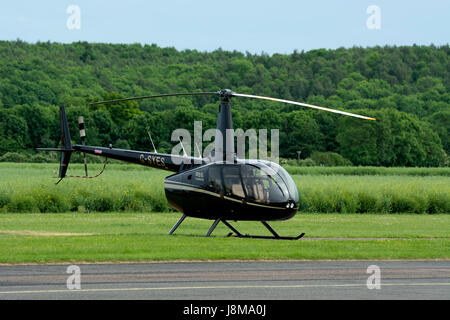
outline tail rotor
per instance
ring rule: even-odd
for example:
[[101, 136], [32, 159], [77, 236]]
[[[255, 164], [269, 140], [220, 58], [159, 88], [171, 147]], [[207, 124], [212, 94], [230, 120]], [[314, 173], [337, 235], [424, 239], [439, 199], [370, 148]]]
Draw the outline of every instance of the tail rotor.
[[64, 107], [60, 107], [60, 117], [61, 139], [61, 148], [36, 148], [37, 151], [50, 151], [61, 152], [59, 172], [58, 176], [59, 180], [56, 184], [58, 184], [61, 180], [65, 178], [69, 164], [72, 152], [76, 151], [72, 147], [70, 133], [69, 129], [66, 115]]
[[61, 151], [60, 164], [59, 173], [58, 177], [60, 178], [56, 184], [58, 184], [66, 175], [72, 153], [75, 149], [72, 149], [70, 133], [69, 129], [66, 114], [63, 105], [60, 109], [60, 116], [61, 136], [61, 140], [62, 144], [61, 149], [56, 151]]
[[[81, 141], [83, 146], [85, 145], [85, 139], [86, 135], [85, 131], [84, 120], [83, 116], [79, 116], [78, 119], [79, 129]], [[84, 163], [85, 173], [86, 178], [88, 175], [87, 165], [86, 158], [86, 153], [83, 152]]]

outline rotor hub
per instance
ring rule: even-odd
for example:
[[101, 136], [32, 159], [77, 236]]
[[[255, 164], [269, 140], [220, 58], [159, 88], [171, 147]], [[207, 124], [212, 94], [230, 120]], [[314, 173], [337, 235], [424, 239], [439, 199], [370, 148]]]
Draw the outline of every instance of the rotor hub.
[[228, 89], [223, 89], [218, 92], [219, 96], [220, 97], [222, 101], [230, 101], [234, 93], [232, 90]]

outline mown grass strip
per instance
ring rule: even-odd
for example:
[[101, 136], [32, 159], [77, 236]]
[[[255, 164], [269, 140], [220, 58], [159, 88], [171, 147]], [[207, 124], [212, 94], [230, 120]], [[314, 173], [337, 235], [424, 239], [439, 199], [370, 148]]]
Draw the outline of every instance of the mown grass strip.
[[[188, 218], [172, 237], [166, 234], [179, 215], [168, 213], [141, 214], [137, 213], [121, 213], [69, 214], [5, 214], [0, 217], [0, 230], [32, 230], [41, 232], [78, 233], [95, 233], [90, 236], [48, 236], [0, 234], [0, 263], [24, 263], [128, 261], [189, 260], [223, 260], [238, 259], [242, 260], [315, 259], [450, 259], [450, 215], [421, 216], [417, 215], [299, 214], [291, 220], [280, 222], [273, 222], [272, 226], [282, 235], [294, 235], [305, 231], [308, 238], [343, 237], [353, 240], [338, 240], [331, 239], [284, 241], [250, 239], [240, 239], [226, 236], [229, 231], [226, 227], [220, 224], [209, 239], [204, 237], [212, 221]], [[232, 222], [242, 233], [267, 234], [266, 230], [257, 222]], [[358, 238], [380, 238], [376, 240], [362, 240]]]

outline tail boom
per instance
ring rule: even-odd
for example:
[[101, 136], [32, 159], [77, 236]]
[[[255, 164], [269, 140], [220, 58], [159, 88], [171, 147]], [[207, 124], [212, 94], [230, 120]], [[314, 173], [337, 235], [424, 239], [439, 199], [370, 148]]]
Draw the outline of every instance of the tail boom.
[[203, 159], [188, 157], [183, 157], [175, 155], [150, 152], [102, 147], [82, 145], [74, 145], [73, 148], [76, 151], [82, 152], [98, 156], [101, 156], [109, 158], [147, 166], [174, 172], [179, 172], [183, 165], [205, 164]]

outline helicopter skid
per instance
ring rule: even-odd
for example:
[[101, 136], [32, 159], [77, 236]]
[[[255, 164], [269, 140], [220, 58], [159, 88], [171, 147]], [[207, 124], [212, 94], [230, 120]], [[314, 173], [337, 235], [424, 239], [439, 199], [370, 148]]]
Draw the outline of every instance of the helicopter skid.
[[228, 237], [232, 236], [240, 238], [244, 238], [263, 239], [284, 240], [297, 240], [301, 238], [306, 234], [302, 233], [296, 237], [287, 237], [278, 235], [272, 227], [265, 221], [261, 221], [264, 226], [274, 235], [272, 236], [264, 236], [256, 235], [242, 234], [235, 228], [225, 220], [221, 220], [223, 223], [235, 233], [235, 235], [234, 236], [232, 232], [227, 235]]
[[246, 235], [239, 234], [241, 235], [233, 235], [231, 232], [230, 234], [229, 232], [228, 237], [234, 236], [232, 237], [243, 238], [264, 239], [283, 240], [297, 240], [301, 238], [305, 235], [305, 233], [301, 233], [299, 236], [295, 237], [291, 237], [277, 236], [279, 237], [271, 236], [263, 236], [244, 234]]
[[[221, 218], [216, 218], [207, 233], [205, 237], [209, 237], [220, 222], [223, 222], [232, 232], [227, 235], [228, 237], [232, 236], [240, 238], [266, 239], [281, 240], [297, 240], [302, 238], [306, 233], [302, 233], [295, 237], [289, 237], [281, 236], [265, 221], [261, 221], [264, 226], [272, 233], [272, 236], [264, 236], [256, 235], [242, 234], [226, 220]], [[172, 228], [169, 233], [171, 236], [173, 233], [179, 226], [184, 220], [187, 217], [184, 213], [178, 221]]]

